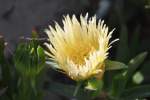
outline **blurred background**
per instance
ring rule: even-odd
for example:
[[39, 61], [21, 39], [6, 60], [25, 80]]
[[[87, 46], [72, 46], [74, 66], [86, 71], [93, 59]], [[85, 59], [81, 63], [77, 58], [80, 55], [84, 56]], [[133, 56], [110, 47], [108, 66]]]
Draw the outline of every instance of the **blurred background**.
[[[40, 37], [45, 37], [44, 29], [46, 29], [48, 25], [54, 25], [54, 20], [60, 23], [64, 15], [68, 14], [70, 15], [75, 14], [79, 18], [80, 14], [84, 15], [88, 12], [90, 16], [96, 15], [98, 19], [104, 19], [106, 23], [111, 31], [114, 27], [116, 29], [114, 33], [113, 38], [118, 38], [121, 40], [115, 44], [113, 48], [110, 52], [114, 52], [110, 56], [111, 59], [119, 60], [120, 61], [126, 63], [132, 58], [141, 52], [146, 51], [150, 52], [150, 0], [0, 0], [0, 35], [4, 36], [4, 37], [7, 42], [6, 54], [8, 57], [13, 53], [15, 48], [18, 43], [20, 37], [22, 36], [29, 37], [33, 29], [37, 31]], [[142, 84], [150, 83], [150, 78], [149, 74], [150, 68], [150, 56], [149, 54], [146, 60], [139, 69], [144, 76], [144, 80]], [[50, 69], [48, 73], [53, 74], [54, 78], [53, 80], [61, 82], [73, 84], [69, 81], [66, 78], [61, 76], [60, 73], [51, 72]], [[56, 98], [51, 100], [61, 100], [59, 96], [52, 93], [46, 92], [47, 96], [45, 97]], [[49, 81], [48, 74], [45, 80]], [[46, 86], [50, 83], [45, 82]]]

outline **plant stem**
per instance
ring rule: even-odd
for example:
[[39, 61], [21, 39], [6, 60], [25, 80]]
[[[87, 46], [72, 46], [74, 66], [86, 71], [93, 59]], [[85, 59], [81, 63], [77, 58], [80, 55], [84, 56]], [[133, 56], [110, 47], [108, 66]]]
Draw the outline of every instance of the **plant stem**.
[[77, 94], [82, 84], [82, 82], [78, 82], [74, 92], [73, 94], [74, 98]]

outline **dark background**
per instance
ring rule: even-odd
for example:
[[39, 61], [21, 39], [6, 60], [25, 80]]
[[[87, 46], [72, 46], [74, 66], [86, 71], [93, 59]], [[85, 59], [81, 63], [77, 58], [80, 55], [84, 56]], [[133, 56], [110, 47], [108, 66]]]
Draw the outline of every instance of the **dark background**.
[[[104, 19], [107, 24], [110, 28], [111, 31], [114, 28], [116, 28], [113, 38], [120, 38], [120, 42], [115, 45], [111, 52], [114, 52], [112, 56], [111, 54], [109, 58], [116, 59], [125, 63], [126, 63], [130, 60], [129, 59], [133, 57], [139, 53], [145, 51], [150, 51], [150, 0], [0, 0], [0, 35], [3, 35], [8, 44], [7, 46], [6, 53], [9, 56], [14, 50], [21, 36], [29, 37], [33, 29], [34, 29], [38, 32], [41, 37], [45, 36], [44, 29], [49, 25], [54, 25], [53, 21], [58, 21], [61, 25], [61, 20], [63, 17], [63, 15], [70, 14], [70, 15], [75, 14], [78, 18], [80, 14], [85, 14], [88, 12], [90, 16], [97, 15], [97, 19]], [[144, 76], [145, 79], [143, 83], [150, 83], [149, 70], [150, 72], [150, 57], [149, 54], [146, 60], [141, 69], [141, 70], [145, 77]], [[133, 45], [132, 46], [132, 41], [137, 42]], [[122, 48], [119, 52], [118, 47]], [[58, 98], [59, 97], [55, 97], [55, 100]], [[119, 47], [119, 43], [122, 45], [120, 46]], [[122, 38], [121, 36], [122, 33]]]
[[129, 34], [129, 38], [131, 38], [134, 29], [138, 26], [140, 26], [140, 40], [145, 40], [143, 41], [149, 40], [150, 36], [149, 34], [150, 32], [149, 27], [150, 29], [150, 13], [149, 0], [0, 0], [0, 34], [4, 36], [9, 43], [16, 44], [17, 41], [20, 36], [29, 36], [33, 28], [35, 28], [42, 31], [39, 32], [43, 32], [43, 28], [44, 30], [48, 24], [52, 25], [54, 20], [55, 21], [61, 22], [61, 20], [62, 16], [66, 14], [71, 14], [69, 15], [76, 14], [78, 17], [81, 13], [84, 14], [88, 12], [90, 16], [96, 14], [98, 19], [101, 18], [107, 20], [105, 21], [111, 28], [117, 28], [115, 29], [119, 30], [120, 23], [124, 22], [127, 26]]

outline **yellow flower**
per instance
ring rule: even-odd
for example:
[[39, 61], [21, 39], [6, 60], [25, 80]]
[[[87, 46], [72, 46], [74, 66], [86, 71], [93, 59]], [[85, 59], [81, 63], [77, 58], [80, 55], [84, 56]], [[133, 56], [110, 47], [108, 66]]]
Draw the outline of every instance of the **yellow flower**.
[[63, 22], [63, 28], [61, 28], [59, 24], [55, 23], [55, 29], [50, 26], [48, 27], [51, 29], [47, 29], [46, 32], [49, 38], [50, 42], [51, 43], [45, 43], [45, 44], [49, 50], [44, 52], [49, 56], [50, 63], [56, 68], [60, 70], [64, 73], [66, 74], [74, 80], [78, 81], [83, 80], [85, 80], [93, 76], [101, 78], [105, 70], [105, 66], [104, 62], [106, 58], [107, 60], [108, 55], [108, 51], [111, 47], [111, 44], [117, 40], [118, 39], [116, 39], [110, 43], [109, 42], [109, 41], [112, 36], [113, 30], [110, 32], [108, 32], [108, 28], [104, 23], [104, 21], [99, 20], [97, 24], [96, 17], [96, 16], [93, 17], [88, 19], [88, 15], [87, 13], [85, 17], [84, 18], [81, 14], [80, 19], [80, 23], [77, 19], [74, 14], [70, 19], [69, 15], [65, 16]]

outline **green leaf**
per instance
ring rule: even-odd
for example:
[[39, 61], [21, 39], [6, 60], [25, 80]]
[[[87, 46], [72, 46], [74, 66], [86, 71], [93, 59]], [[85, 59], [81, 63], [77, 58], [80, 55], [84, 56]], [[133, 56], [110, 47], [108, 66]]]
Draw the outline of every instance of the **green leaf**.
[[93, 79], [88, 80], [87, 85], [85, 88], [91, 90], [99, 90], [97, 89], [102, 88], [103, 82], [102, 84], [102, 80], [99, 80], [95, 78], [91, 78]]
[[124, 98], [124, 100], [133, 100], [137, 98], [141, 98], [148, 97], [150, 96], [150, 85], [142, 85], [144, 86], [139, 86], [135, 87], [125, 90], [122, 94], [122, 98]]
[[136, 58], [131, 59], [128, 65], [129, 67], [127, 73], [126, 72], [127, 81], [132, 78], [132, 77], [136, 70], [144, 60], [146, 57], [148, 53], [146, 52], [144, 52], [140, 54], [135, 57]]
[[126, 69], [129, 67], [123, 63], [116, 61], [107, 60], [105, 61], [106, 67], [105, 66], [106, 70], [113, 70]]
[[1, 83], [2, 83], [7, 86], [10, 87], [8, 85], [10, 84], [11, 76], [11, 72], [13, 71], [10, 71], [10, 65], [9, 65], [11, 62], [11, 60], [8, 61], [10, 61], [9, 64], [4, 55], [5, 44], [5, 41], [3, 37], [1, 35], [0, 37], [0, 64], [1, 70], [0, 68], [1, 71], [0, 76], [1, 74], [0, 80], [2, 80], [2, 82], [0, 82]]
[[45, 63], [45, 55], [44, 51], [42, 47], [38, 46], [37, 50], [37, 54], [40, 61], [40, 62]]
[[38, 46], [37, 51], [39, 57], [45, 58], [45, 56], [43, 48], [40, 46]]
[[117, 49], [117, 53], [116, 57], [117, 61], [120, 61], [125, 63], [129, 61], [130, 57], [129, 59], [129, 53], [128, 38], [128, 32], [127, 27], [124, 23], [120, 23], [120, 27], [121, 25], [119, 40], [120, 38], [119, 44]]
[[92, 90], [91, 94], [91, 98], [92, 96], [93, 98], [99, 95], [103, 87], [103, 81], [101, 80], [95, 79], [97, 78], [93, 78], [89, 80], [88, 79], [87, 86], [85, 88], [89, 90]]
[[40, 46], [38, 46], [37, 51], [38, 59], [38, 64], [39, 62], [38, 66], [41, 66], [37, 68], [39, 68], [38, 71], [39, 72], [43, 69], [45, 62], [45, 54], [43, 48]]
[[34, 77], [40, 74], [41, 70], [44, 68], [45, 60], [45, 56], [43, 48], [42, 48], [39, 46], [38, 46], [37, 42], [33, 40], [34, 41], [29, 41], [29, 43], [23, 43], [19, 44], [17, 48], [14, 56], [14, 60], [15, 66], [18, 72], [24, 77]]
[[116, 75], [113, 79], [112, 86], [110, 90], [110, 96], [117, 98], [119, 98], [125, 87], [125, 77], [123, 73]]
[[100, 94], [101, 91], [103, 87], [103, 81], [101, 80], [99, 80], [95, 78], [92, 78], [87, 81], [87, 86], [86, 84], [85, 89], [87, 89], [93, 92], [91, 92], [91, 97], [93, 97], [93, 98]]
[[133, 52], [129, 55], [132, 57], [134, 57], [137, 53], [137, 52], [139, 45], [140, 29], [141, 28], [140, 25], [137, 25], [137, 26], [134, 31], [132, 38], [130, 42], [130, 51]]
[[140, 72], [136, 72], [133, 77], [132, 79], [134, 83], [139, 84], [143, 82], [144, 78], [143, 74]]

